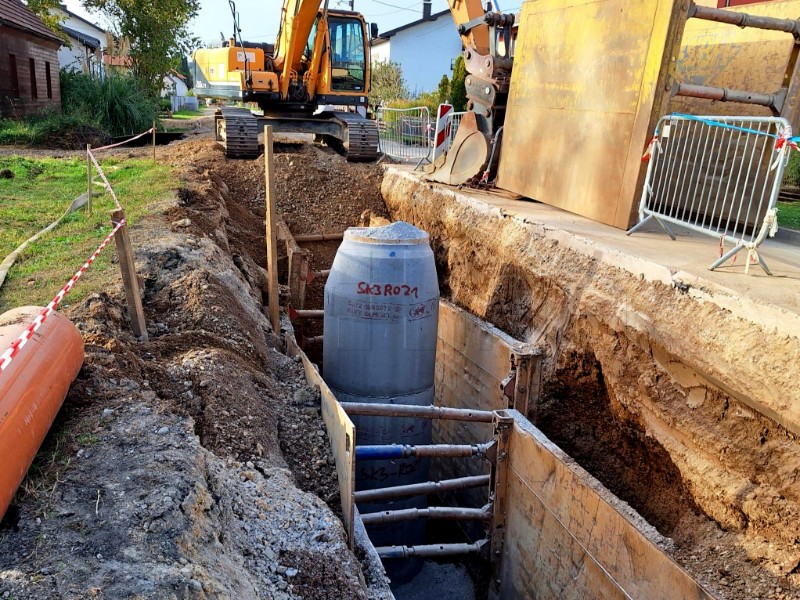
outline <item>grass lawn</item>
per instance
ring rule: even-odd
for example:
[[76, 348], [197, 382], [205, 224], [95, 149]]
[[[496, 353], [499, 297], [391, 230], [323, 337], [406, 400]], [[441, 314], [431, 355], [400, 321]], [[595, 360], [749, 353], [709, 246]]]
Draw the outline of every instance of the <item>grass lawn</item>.
[[176, 119], [183, 119], [187, 120], [199, 117], [203, 115], [201, 111], [188, 110], [182, 109], [172, 114], [171, 118]]
[[800, 203], [796, 202], [790, 203], [780, 202], [777, 204], [778, 210], [778, 223], [781, 228], [786, 228], [800, 230]]
[[[0, 291], [0, 312], [25, 304], [45, 305], [80, 267], [111, 230], [109, 211], [114, 207], [113, 200], [100, 186], [94, 186], [93, 215], [88, 217], [83, 209], [71, 214], [56, 228], [28, 247], [17, 260]], [[0, 261], [21, 243], [58, 218], [74, 199], [86, 191], [86, 165], [83, 159], [28, 158], [13, 156], [0, 158], [0, 170], [8, 169], [14, 174], [14, 178], [0, 178]], [[131, 225], [148, 213], [159, 201], [169, 197], [179, 184], [170, 167], [153, 163], [148, 159], [126, 159], [106, 158], [100, 162], [123, 207]], [[112, 242], [104, 251], [64, 300], [62, 306], [77, 302], [91, 294], [118, 285], [120, 276], [117, 266], [110, 269], [115, 250]]]

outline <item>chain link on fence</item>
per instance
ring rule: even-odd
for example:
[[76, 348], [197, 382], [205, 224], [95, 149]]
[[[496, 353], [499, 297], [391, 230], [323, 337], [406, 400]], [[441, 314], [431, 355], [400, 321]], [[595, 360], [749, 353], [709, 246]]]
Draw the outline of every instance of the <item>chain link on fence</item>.
[[[675, 114], [661, 118], [643, 160], [649, 160], [639, 211], [639, 223], [627, 233], [631, 234], [653, 219], [675, 240], [668, 224], [675, 224], [720, 240], [720, 258], [709, 267], [712, 271], [743, 250], [748, 251], [745, 273], [752, 260], [757, 260], [766, 273], [771, 274], [766, 264], [757, 252], [757, 247], [777, 230], [776, 204], [784, 170], [792, 148], [796, 146], [788, 120], [775, 117], [757, 117], [699, 116]], [[725, 242], [734, 244], [733, 250], [724, 251]]]
[[376, 117], [379, 133], [379, 145], [381, 153], [401, 161], [417, 161], [418, 165], [425, 161], [430, 162], [433, 145], [433, 129], [428, 107], [414, 107], [405, 109], [379, 108]]

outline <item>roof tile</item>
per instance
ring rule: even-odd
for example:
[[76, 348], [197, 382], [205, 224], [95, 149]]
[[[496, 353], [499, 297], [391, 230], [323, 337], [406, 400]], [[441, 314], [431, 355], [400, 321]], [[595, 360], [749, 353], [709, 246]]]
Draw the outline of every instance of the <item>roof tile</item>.
[[62, 43], [56, 33], [49, 28], [19, 0], [0, 0], [0, 23], [18, 29], [31, 33], [35, 35]]

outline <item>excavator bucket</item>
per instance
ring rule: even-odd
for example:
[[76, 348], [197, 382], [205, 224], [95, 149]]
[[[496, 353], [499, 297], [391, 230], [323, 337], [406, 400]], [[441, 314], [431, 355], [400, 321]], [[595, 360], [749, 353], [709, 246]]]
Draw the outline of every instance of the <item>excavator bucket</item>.
[[451, 185], [460, 185], [472, 178], [480, 175], [485, 168], [489, 158], [490, 143], [487, 137], [479, 128], [475, 113], [467, 112], [462, 118], [456, 135], [443, 163], [431, 165], [432, 169], [423, 176], [426, 179]]

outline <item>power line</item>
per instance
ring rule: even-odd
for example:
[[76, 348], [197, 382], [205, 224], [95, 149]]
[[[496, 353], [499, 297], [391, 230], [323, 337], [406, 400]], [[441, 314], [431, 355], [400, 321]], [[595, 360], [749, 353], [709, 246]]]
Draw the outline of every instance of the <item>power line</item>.
[[426, 36], [431, 34], [437, 31], [447, 27], [455, 28], [451, 20], [447, 20], [444, 24], [429, 31], [417, 34], [411, 37], [416, 38]]
[[[385, 2], [378, 0], [371, 0], [379, 4], [393, 8], [404, 10], [411, 12], [417, 13], [418, 11], [413, 9], [409, 7], [404, 7]], [[417, 6], [423, 3], [417, 2], [410, 6]]]
[[370, 18], [374, 18], [391, 15], [396, 14], [402, 12], [407, 9], [401, 9], [397, 10], [387, 12], [375, 14], [370, 12], [363, 12], [364, 16], [368, 16]]

